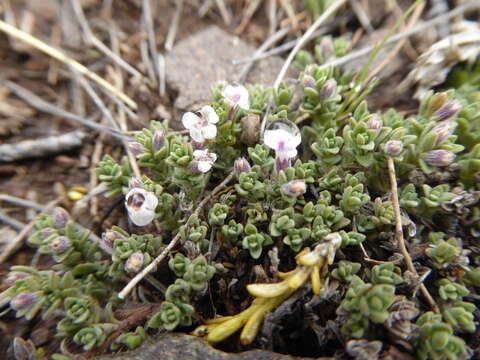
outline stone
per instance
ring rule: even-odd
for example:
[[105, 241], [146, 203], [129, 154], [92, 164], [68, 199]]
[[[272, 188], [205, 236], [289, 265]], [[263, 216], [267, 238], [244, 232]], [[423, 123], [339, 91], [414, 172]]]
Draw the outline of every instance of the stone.
[[[251, 57], [257, 49], [237, 37], [229, 34], [216, 26], [210, 26], [205, 29], [183, 40], [179, 41], [166, 56], [166, 80], [169, 87], [178, 93], [175, 103], [175, 107], [180, 110], [191, 110], [195, 107], [212, 100], [211, 93], [211, 87], [219, 81], [234, 82], [239, 81], [239, 76], [245, 64], [234, 65], [231, 61]], [[284, 62], [281, 57], [269, 57], [255, 63], [247, 78], [246, 83], [257, 83], [272, 86]], [[295, 75], [295, 71], [290, 68], [286, 77]]]

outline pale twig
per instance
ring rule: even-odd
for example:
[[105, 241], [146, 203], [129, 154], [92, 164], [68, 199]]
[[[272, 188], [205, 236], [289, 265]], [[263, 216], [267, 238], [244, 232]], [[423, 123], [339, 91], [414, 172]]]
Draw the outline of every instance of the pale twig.
[[[6, 260], [16, 251], [22, 246], [24, 239], [28, 234], [34, 227], [38, 219], [38, 215], [34, 220], [30, 221], [17, 235], [16, 237], [9, 242], [2, 251], [0, 255], [0, 264]], [[56, 199], [48, 204], [44, 209], [44, 211], [48, 211], [52, 209], [61, 199]]]
[[287, 58], [284, 63], [278, 75], [274, 84], [274, 89], [277, 89], [284, 77], [291, 63], [298, 52], [307, 42], [311, 37], [317, 28], [323, 23], [338, 9], [345, 4], [346, 0], [337, 0], [319, 17], [317, 19], [309, 28], [300, 39], [296, 45], [292, 50]]
[[[281, 29], [271, 36], [254, 52], [253, 57], [260, 55], [262, 53], [272, 45], [281, 39], [288, 34], [292, 27], [288, 26]], [[255, 62], [248, 62], [243, 68], [240, 73], [239, 78], [239, 82], [243, 83], [245, 80], [250, 70], [254, 63]]]
[[263, 0], [252, 0], [246, 8], [243, 13], [242, 21], [241, 22], [234, 32], [237, 34], [242, 34], [245, 29], [249, 23], [253, 15], [254, 15], [262, 1]]
[[[455, 8], [449, 12], [433, 19], [420, 24], [411, 29], [392, 36], [391, 38], [386, 41], [385, 45], [386, 45], [411, 36], [417, 33], [425, 30], [431, 27], [444, 22], [467, 11], [480, 7], [480, 1], [476, 0]], [[358, 58], [366, 55], [374, 49], [377, 45], [370, 45], [363, 48], [350, 52], [346, 55], [328, 62], [318, 67], [321, 69], [343, 65]]]
[[[152, 262], [133, 278], [129, 282], [121, 291], [118, 295], [119, 299], [124, 299], [136, 285], [160, 263], [170, 252], [177, 244], [180, 240], [181, 236], [179, 232], [170, 242], [167, 246]], [[189, 217], [186, 223], [188, 225], [192, 218], [197, 217], [200, 213], [203, 208], [216, 194], [220, 192], [233, 177], [234, 173], [232, 172], [217, 186], [200, 202], [195, 210]]]
[[290, 1], [288, 0], [280, 0], [280, 4], [286, 13], [289, 19], [291, 24], [292, 24], [293, 28], [297, 29], [298, 27], [298, 21], [293, 7]]
[[350, 5], [359, 21], [364, 29], [369, 33], [373, 32], [374, 30], [369, 19], [367, 14], [361, 5], [358, 1], [359, 0], [349, 0]]
[[19, 231], [25, 226], [25, 224], [11, 217], [6, 214], [1, 210], [0, 211], [0, 222], [4, 223], [16, 230]]
[[158, 84], [159, 94], [161, 91], [161, 81], [162, 83], [161, 75], [159, 69], [160, 60], [156, 42], [156, 34], [154, 30], [154, 25], [151, 6], [150, 0], [142, 0], [142, 17], [145, 25], [145, 29], [147, 32], [149, 48], [151, 57], [153, 61], [152, 69], [155, 75], [156, 72], [155, 84], [156, 83]]
[[160, 96], [164, 96], [166, 92], [166, 64], [165, 57], [161, 54], [159, 54], [158, 59], [158, 67], [159, 87], [159, 92]]
[[0, 19], [0, 31], [4, 32], [13, 37], [28, 44], [50, 56], [74, 68], [80, 73], [86, 76], [116, 96], [133, 109], [137, 109], [137, 105], [135, 101], [122, 92], [119, 91], [109, 83], [99, 76], [78, 62], [67, 56], [63, 53], [31, 35], [20, 30], [15, 27], [8, 24]]
[[201, 18], [203, 18], [209, 11], [213, 4], [213, 0], [204, 0], [204, 1], [198, 10], [198, 16]]
[[174, 42], [176, 37], [183, 7], [184, 0], [176, 0], [176, 9], [169, 28], [165, 42], [165, 50], [170, 51], [173, 47]]
[[13, 82], [9, 81], [4, 81], [3, 84], [14, 93], [32, 106], [39, 110], [61, 117], [71, 120], [98, 131], [106, 133], [121, 140], [131, 140], [131, 138], [124, 136], [121, 132], [98, 124], [94, 122], [71, 113], [45, 101], [28, 90]]
[[37, 211], [44, 211], [45, 206], [41, 205], [38, 204], [32, 201], [5, 194], [0, 194], [0, 201], [3, 201], [11, 203], [20, 206], [33, 209]]
[[[136, 158], [128, 145], [128, 142], [124, 141], [123, 144], [131, 167], [134, 174], [137, 178], [141, 178], [141, 173], [139, 167], [137, 163]], [[124, 132], [128, 131], [125, 113], [119, 106], [118, 111], [118, 122], [120, 126], [120, 129]], [[122, 72], [117, 68], [113, 75], [117, 78], [116, 85], [118, 89], [123, 89], [124, 80], [123, 79]], [[113, 50], [117, 53], [119, 52], [119, 43], [117, 38], [114, 33], [110, 33], [111, 35], [111, 41]]]
[[224, 0], [215, 0], [217, 7], [219, 10], [222, 18], [226, 26], [230, 25], [231, 21], [231, 16], [229, 11], [225, 4]]
[[95, 36], [89, 25], [82, 8], [81, 3], [77, 0], [70, 0], [70, 4], [85, 35], [87, 42], [91, 43], [95, 47], [119, 66], [132, 75], [138, 77], [143, 78], [143, 75], [139, 71], [129, 64], [118, 55], [113, 52]]
[[[395, 237], [399, 245], [399, 249], [403, 256], [408, 270], [415, 275], [418, 276], [417, 270], [415, 268], [411, 257], [406, 247], [405, 240], [403, 236], [402, 221], [398, 196], [398, 190], [394, 162], [393, 158], [389, 157], [387, 159], [388, 173], [390, 181], [392, 198], [392, 202], [395, 218]], [[420, 290], [435, 313], [439, 313], [439, 309], [434, 300], [423, 283], [420, 283]]]
[[[365, 83], [370, 83], [368, 82], [379, 73], [384, 67], [388, 65], [401, 49], [405, 44], [409, 38], [404, 38], [400, 40], [381, 62], [372, 72], [368, 74], [367, 78], [365, 79]], [[421, 3], [415, 10], [406, 28], [407, 30], [413, 27], [418, 21], [425, 7], [425, 3]]]
[[77, 148], [82, 145], [82, 141], [87, 135], [81, 130], [76, 130], [71, 132], [32, 140], [23, 140], [23, 141], [0, 145], [0, 162], [10, 162], [30, 158], [37, 158], [59, 153]]
[[[3, 194], [0, 194], [0, 200], [8, 202], [25, 207], [32, 208], [43, 213], [47, 213], [48, 211], [47, 206], [41, 205], [31, 201], [16, 197]], [[74, 228], [78, 231], [84, 232], [88, 232], [88, 239], [93, 242], [99, 244], [100, 248], [108, 254], [112, 254], [112, 249], [107, 246], [104, 242], [101, 242], [99, 237], [81, 225], [75, 222]], [[24, 225], [22, 222], [22, 229]]]
[[277, 0], [269, 0], [267, 5], [268, 7], [267, 14], [268, 12], [269, 30], [269, 34], [271, 35], [276, 32], [277, 24]]

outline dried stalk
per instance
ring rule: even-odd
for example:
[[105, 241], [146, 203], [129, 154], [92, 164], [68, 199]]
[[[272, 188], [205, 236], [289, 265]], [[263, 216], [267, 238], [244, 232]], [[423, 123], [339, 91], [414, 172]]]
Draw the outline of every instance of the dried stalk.
[[[399, 245], [399, 249], [403, 256], [408, 270], [412, 273], [418, 277], [418, 274], [415, 268], [411, 257], [406, 247], [404, 238], [403, 233], [401, 215], [398, 197], [398, 190], [395, 170], [394, 161], [392, 157], [388, 157], [387, 161], [389, 178], [390, 179], [392, 198], [392, 202], [395, 218], [395, 237]], [[439, 309], [435, 302], [435, 301], [428, 291], [428, 290], [422, 282], [420, 285], [420, 289], [422, 293], [431, 307], [434, 312], [439, 313]]]
[[0, 145], [0, 161], [9, 162], [30, 158], [37, 158], [68, 151], [81, 146], [82, 144], [82, 140], [87, 136], [81, 129], [66, 133], [33, 140], [26, 140], [10, 144], [6, 144]]
[[134, 109], [137, 109], [137, 103], [124, 93], [119, 91], [108, 82], [78, 62], [69, 57], [63, 53], [31, 35], [22, 31], [15, 27], [8, 24], [0, 19], [0, 31], [4, 32], [14, 38], [24, 42], [39, 50], [63, 63], [69, 65], [83, 75], [84, 75], [101, 86], [106, 90], [110, 92], [120, 99], [129, 106]]

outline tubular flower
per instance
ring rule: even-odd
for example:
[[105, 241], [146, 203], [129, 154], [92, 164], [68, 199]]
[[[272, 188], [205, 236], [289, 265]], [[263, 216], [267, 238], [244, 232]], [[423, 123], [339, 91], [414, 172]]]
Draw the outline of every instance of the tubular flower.
[[188, 112], [183, 115], [182, 119], [182, 123], [189, 132], [192, 139], [199, 143], [203, 143], [207, 140], [216, 138], [217, 132], [217, 128], [215, 124], [219, 121], [219, 118], [215, 111], [212, 107], [207, 105], [202, 107], [198, 115], [192, 112]]
[[265, 145], [274, 150], [276, 154], [276, 158], [275, 167], [277, 172], [289, 167], [291, 163], [291, 159], [297, 156], [298, 151], [296, 149], [301, 142], [301, 136], [298, 127], [290, 121], [285, 119], [274, 122], [270, 126], [265, 132], [264, 137], [264, 141]]
[[213, 163], [217, 160], [217, 155], [206, 150], [194, 150], [193, 155], [194, 159], [191, 164], [190, 169], [193, 172], [198, 172], [205, 173], [209, 171], [212, 167]]
[[144, 226], [150, 223], [154, 219], [155, 215], [155, 209], [158, 204], [158, 200], [156, 196], [152, 193], [140, 188], [132, 188], [126, 196], [125, 205], [127, 209], [129, 217], [134, 224], [138, 226]]
[[228, 104], [233, 107], [239, 107], [245, 110], [249, 110], [250, 106], [249, 99], [249, 94], [247, 90], [244, 86], [240, 85], [227, 85], [222, 92], [222, 95]]

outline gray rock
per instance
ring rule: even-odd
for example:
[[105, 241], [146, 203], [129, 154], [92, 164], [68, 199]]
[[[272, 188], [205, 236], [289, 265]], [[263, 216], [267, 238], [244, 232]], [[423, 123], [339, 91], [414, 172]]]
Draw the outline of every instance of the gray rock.
[[[239, 80], [239, 76], [244, 64], [233, 65], [231, 61], [252, 56], [256, 49], [237, 37], [229, 34], [215, 26], [211, 26], [197, 33], [188, 38], [178, 42], [166, 57], [166, 80], [169, 87], [179, 93], [174, 106], [181, 110], [189, 110], [193, 107], [212, 100], [210, 88], [219, 81], [234, 82]], [[246, 83], [258, 83], [272, 86], [285, 60], [279, 57], [270, 57], [257, 62], [250, 72]], [[294, 76], [295, 72], [292, 68], [287, 76]]]

